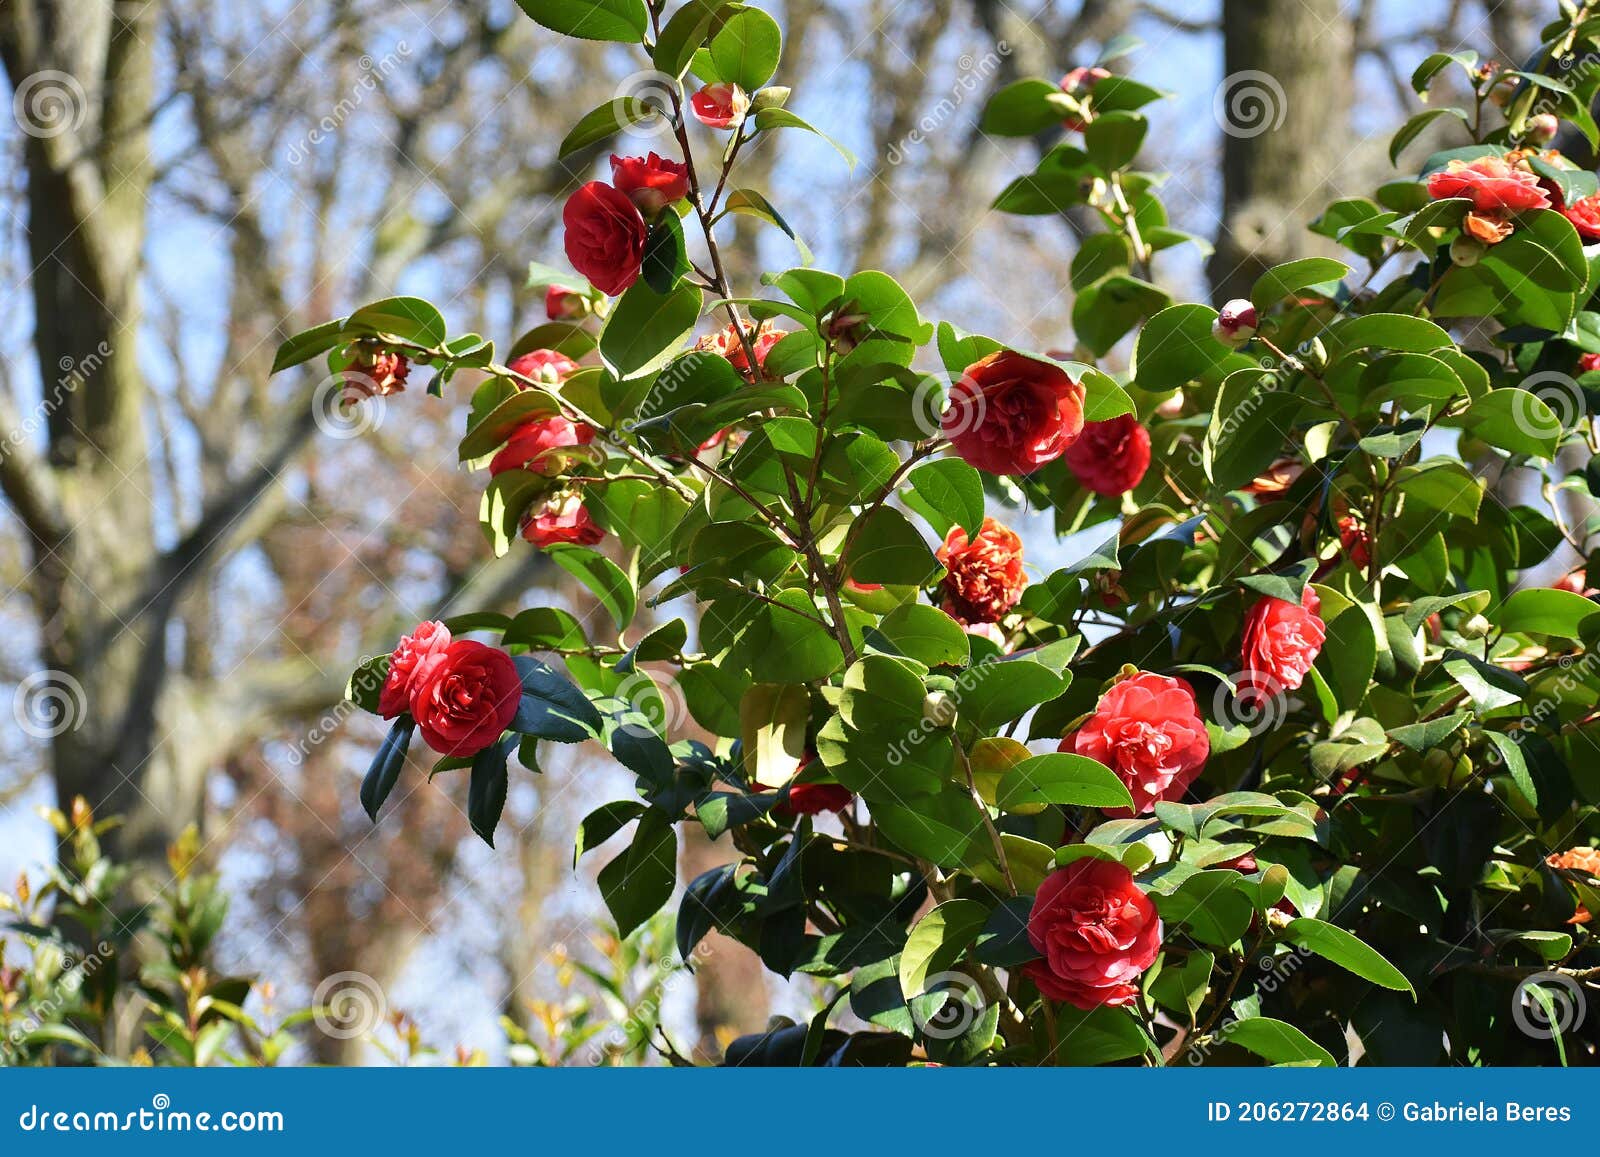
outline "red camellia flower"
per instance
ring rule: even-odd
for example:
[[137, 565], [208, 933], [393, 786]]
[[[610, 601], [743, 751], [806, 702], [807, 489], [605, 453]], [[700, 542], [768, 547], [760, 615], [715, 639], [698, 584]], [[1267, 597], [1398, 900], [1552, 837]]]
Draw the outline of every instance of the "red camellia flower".
[[1600, 241], [1600, 192], [1580, 199], [1564, 207], [1561, 211], [1578, 232], [1581, 239], [1586, 245]]
[[1371, 564], [1371, 539], [1366, 529], [1359, 524], [1353, 516], [1347, 514], [1338, 518], [1337, 527], [1342, 551], [1356, 569], [1365, 570]]
[[777, 805], [774, 810], [791, 815], [815, 815], [825, 812], [840, 812], [854, 801], [853, 793], [842, 785], [818, 782], [792, 783], [785, 800]]
[[1578, 360], [1578, 369], [1580, 373], [1594, 372], [1600, 369], [1600, 353], [1583, 353]]
[[742, 121], [749, 106], [748, 96], [739, 85], [728, 83], [719, 83], [705, 86], [691, 96], [691, 108], [696, 118], [702, 123], [712, 128], [726, 129]]
[[959, 455], [974, 467], [995, 474], [1026, 474], [1062, 456], [1083, 430], [1084, 390], [1057, 365], [1010, 351], [996, 351], [968, 367], [954, 386], [940, 424]]
[[557, 385], [581, 368], [578, 363], [566, 355], [551, 349], [536, 349], [523, 354], [510, 361], [506, 367], [514, 372], [549, 385]]
[[[1076, 67], [1068, 72], [1061, 80], [1060, 85], [1061, 90], [1068, 95], [1077, 97], [1092, 91], [1098, 81], [1108, 78], [1113, 74], [1101, 67]], [[1062, 121], [1063, 128], [1070, 132], [1082, 131], [1086, 126], [1085, 122], [1077, 117], [1068, 117]]]
[[1116, 683], [1102, 695], [1092, 716], [1078, 731], [1062, 740], [1059, 750], [1092, 758], [1110, 768], [1131, 791], [1135, 809], [1106, 809], [1108, 813], [1123, 818], [1152, 812], [1157, 801], [1179, 799], [1201, 771], [1210, 752], [1209, 736], [1197, 712], [1194, 692], [1185, 680], [1142, 671]]
[[1247, 613], [1243, 629], [1242, 655], [1243, 667], [1239, 682], [1241, 696], [1266, 700], [1281, 691], [1298, 689], [1325, 642], [1326, 627], [1320, 617], [1320, 600], [1311, 586], [1306, 585], [1299, 605], [1270, 596], [1259, 600]]
[[663, 208], [689, 196], [689, 182], [687, 166], [650, 152], [646, 158], [614, 156], [610, 158], [614, 187], [629, 197], [644, 216], [653, 217]]
[[546, 288], [545, 307], [548, 319], [553, 320], [579, 320], [589, 313], [589, 301], [582, 293], [573, 288], [558, 284], [551, 284]]
[[1454, 160], [1428, 178], [1427, 191], [1434, 200], [1461, 197], [1469, 198], [1478, 213], [1509, 213], [1549, 207], [1549, 198], [1534, 173], [1516, 167], [1501, 157], [1487, 156], [1468, 162]]
[[442, 622], [426, 621], [421, 623], [408, 635], [402, 637], [391, 654], [387, 677], [379, 695], [379, 714], [385, 718], [393, 718], [407, 710], [413, 683], [420, 668], [428, 661], [445, 650], [451, 644], [451, 634]]
[[987, 516], [975, 541], [970, 541], [961, 526], [952, 527], [937, 554], [938, 560], [948, 569], [942, 585], [945, 593], [944, 611], [964, 624], [998, 621], [1016, 604], [1027, 581], [1023, 572], [1021, 540], [1015, 533]]
[[[750, 372], [749, 359], [738, 331], [731, 323], [723, 329], [698, 340], [695, 348], [701, 351], [713, 353], [724, 358], [748, 380], [755, 380]], [[755, 326], [755, 331], [750, 342], [756, 355], [758, 366], [764, 373], [766, 359], [772, 348], [791, 332], [777, 328], [773, 322], [766, 320]]]
[[471, 640], [456, 640], [426, 662], [414, 677], [409, 705], [425, 743], [442, 755], [471, 756], [497, 740], [516, 715], [521, 695], [521, 683], [513, 661], [505, 651]]
[[620, 294], [636, 281], [640, 272], [647, 229], [643, 218], [632, 200], [614, 187], [601, 181], [591, 181], [582, 186], [567, 200], [563, 212], [566, 255], [573, 266], [603, 292], [609, 295]]
[[489, 467], [491, 477], [511, 468], [538, 471], [541, 460], [547, 452], [560, 448], [590, 444], [595, 434], [594, 428], [584, 423], [576, 423], [560, 415], [534, 419], [523, 424], [511, 435], [506, 444], [491, 460]]
[[343, 372], [343, 401], [349, 403], [375, 396], [385, 396], [403, 391], [409, 371], [409, 364], [404, 355], [363, 342], [358, 345], [354, 359]]
[[548, 502], [540, 508], [525, 515], [522, 524], [522, 537], [534, 546], [542, 548], [557, 544], [595, 545], [604, 538], [604, 531], [595, 523], [577, 494], [569, 494]]
[[1065, 460], [1080, 483], [1093, 492], [1107, 496], [1117, 496], [1132, 490], [1142, 479], [1151, 461], [1151, 440], [1148, 432], [1133, 414], [1125, 414], [1105, 421], [1085, 423], [1080, 437], [1066, 451]]
[[1067, 1002], [1083, 1010], [1128, 1004], [1138, 996], [1137, 977], [1152, 964], [1161, 947], [1162, 925], [1153, 903], [1135, 883], [1127, 868], [1113, 861], [1083, 857], [1052, 873], [1041, 883], [1028, 918], [1027, 930], [1031, 944], [1045, 959], [1025, 964], [1024, 970], [1046, 998]]

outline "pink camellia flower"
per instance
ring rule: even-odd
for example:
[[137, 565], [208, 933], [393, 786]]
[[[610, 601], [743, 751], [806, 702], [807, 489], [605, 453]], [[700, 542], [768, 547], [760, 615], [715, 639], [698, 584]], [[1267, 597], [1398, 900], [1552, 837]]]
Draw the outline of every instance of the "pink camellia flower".
[[739, 85], [728, 83], [718, 83], [704, 86], [691, 97], [691, 108], [696, 118], [702, 123], [712, 128], [723, 129], [735, 126], [742, 121], [749, 107], [749, 97]]
[[1045, 998], [1064, 1001], [1084, 1010], [1130, 1004], [1138, 995], [1138, 978], [1153, 962], [1161, 947], [1162, 925], [1153, 903], [1120, 862], [1083, 857], [1048, 875], [1040, 885], [1027, 921], [1028, 940], [1044, 959], [1027, 963], [1023, 969]]
[[1212, 329], [1213, 337], [1221, 343], [1236, 349], [1242, 347], [1255, 337], [1259, 322], [1258, 312], [1252, 303], [1245, 299], [1234, 299], [1227, 302], [1221, 309]]
[[557, 385], [581, 368], [576, 361], [558, 351], [547, 349], [536, 349], [520, 355], [509, 362], [507, 368], [516, 373], [548, 385]]
[[1098, 494], [1115, 497], [1134, 489], [1142, 479], [1151, 461], [1151, 440], [1148, 432], [1133, 414], [1125, 414], [1103, 421], [1086, 423], [1080, 436], [1065, 453], [1065, 461], [1082, 486]]
[[959, 456], [973, 466], [993, 474], [1028, 474], [1064, 454], [1083, 431], [1084, 390], [1058, 365], [1003, 349], [990, 354], [969, 366], [953, 387], [940, 425]]
[[1564, 207], [1561, 211], [1574, 227], [1585, 244], [1591, 244], [1600, 241], [1600, 192], [1582, 198]]
[[1468, 197], [1477, 213], [1502, 214], [1550, 207], [1550, 201], [1534, 173], [1515, 166], [1502, 157], [1486, 156], [1470, 161], [1453, 160], [1443, 169], [1428, 177], [1427, 192], [1433, 200]]
[[1298, 689], [1312, 666], [1326, 638], [1326, 627], [1320, 616], [1320, 599], [1311, 586], [1306, 585], [1299, 604], [1268, 596], [1261, 599], [1247, 612], [1242, 633], [1242, 671], [1238, 682], [1241, 698], [1259, 701], [1271, 698], [1281, 691]]
[[411, 633], [401, 638], [391, 654], [387, 677], [379, 695], [379, 714], [385, 718], [393, 718], [407, 710], [412, 687], [420, 669], [435, 656], [443, 652], [452, 642], [450, 631], [441, 621], [424, 621], [416, 626]]
[[971, 541], [960, 526], [952, 527], [937, 554], [938, 561], [948, 569], [941, 585], [945, 594], [944, 611], [962, 624], [997, 622], [1017, 603], [1027, 582], [1023, 569], [1021, 540], [1015, 533], [992, 518], [986, 517], [976, 538]]
[[610, 158], [614, 187], [629, 197], [646, 218], [656, 216], [663, 208], [689, 196], [689, 180], [687, 166], [650, 152], [647, 157], [625, 157], [614, 155]]
[[1102, 695], [1092, 716], [1079, 730], [1063, 739], [1059, 750], [1092, 758], [1108, 767], [1128, 788], [1134, 799], [1134, 809], [1106, 809], [1107, 814], [1122, 818], [1151, 813], [1157, 801], [1179, 799], [1201, 772], [1210, 752], [1209, 735], [1197, 712], [1194, 692], [1185, 680], [1142, 671], [1117, 682]]
[[573, 267], [602, 292], [611, 295], [620, 294], [635, 282], [640, 274], [647, 229], [643, 218], [632, 200], [614, 187], [601, 181], [590, 181], [569, 196], [563, 210], [565, 252]]
[[540, 549], [556, 544], [595, 545], [604, 538], [604, 532], [593, 520], [579, 496], [575, 492], [551, 500], [538, 509], [525, 515], [522, 524], [522, 538]]
[[555, 321], [580, 320], [590, 312], [590, 305], [588, 298], [579, 291], [570, 287], [553, 283], [546, 288], [545, 299], [545, 308], [548, 319]]
[[562, 415], [529, 420], [514, 431], [503, 448], [492, 458], [489, 467], [491, 476], [513, 469], [539, 471], [542, 460], [552, 450], [589, 444], [595, 436], [594, 428], [584, 423], [575, 423]]
[[[1108, 78], [1113, 74], [1101, 67], [1080, 67], [1070, 70], [1062, 79], [1059, 86], [1063, 92], [1070, 96], [1079, 97], [1091, 92], [1099, 81]], [[1080, 132], [1086, 127], [1086, 123], [1078, 117], [1068, 117], [1063, 120], [1062, 125], [1065, 130], [1071, 132]]]
[[426, 662], [414, 678], [408, 706], [427, 745], [441, 754], [461, 757], [473, 755], [497, 740], [516, 715], [521, 695], [521, 681], [511, 657], [505, 651], [470, 640], [456, 640]]

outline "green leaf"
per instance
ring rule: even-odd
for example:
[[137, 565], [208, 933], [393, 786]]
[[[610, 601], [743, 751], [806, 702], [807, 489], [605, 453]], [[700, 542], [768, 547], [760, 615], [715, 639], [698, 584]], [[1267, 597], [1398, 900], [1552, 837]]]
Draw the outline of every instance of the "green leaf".
[[1403, 314], [1374, 313], [1355, 317], [1344, 318], [1331, 324], [1323, 337], [1330, 352], [1370, 347], [1401, 352], [1425, 352], [1452, 347], [1453, 343], [1448, 333], [1438, 325], [1425, 319]]
[[724, 203], [726, 211], [758, 218], [776, 226], [793, 241], [803, 261], [809, 263], [812, 259], [812, 254], [808, 246], [801, 240], [787, 221], [765, 195], [754, 189], [740, 188], [729, 193]]
[[1406, 976], [1374, 949], [1346, 930], [1314, 918], [1300, 917], [1289, 922], [1283, 934], [1286, 939], [1384, 988], [1409, 993], [1415, 998], [1415, 990]]
[[1436, 747], [1446, 738], [1468, 722], [1471, 717], [1470, 713], [1459, 712], [1424, 722], [1388, 728], [1386, 733], [1393, 740], [1414, 751], [1424, 752]]
[[680, 284], [668, 294], [659, 293], [641, 279], [628, 288], [617, 302], [601, 333], [599, 349], [607, 367], [620, 378], [641, 376], [661, 368], [678, 352], [683, 340], [694, 328], [700, 316], [701, 292], [692, 285]]
[[804, 591], [791, 588], [779, 592], [773, 599], [782, 606], [762, 605], [761, 617], [765, 632], [751, 638], [750, 670], [753, 679], [768, 682], [809, 682], [828, 677], [843, 664], [843, 654], [839, 644], [827, 627], [816, 619], [816, 607]]
[[809, 132], [827, 141], [844, 160], [849, 168], [853, 169], [857, 159], [851, 151], [797, 115], [782, 107], [765, 107], [756, 112], [755, 119], [757, 130], [764, 131], [781, 128], [794, 128]]
[[497, 739], [473, 757], [468, 792], [468, 818], [474, 832], [490, 846], [494, 846], [493, 834], [503, 810], [508, 790], [507, 760], [509, 752], [509, 745]]
[[920, 586], [938, 570], [939, 563], [923, 537], [899, 510], [883, 505], [871, 513], [858, 533], [844, 562], [848, 575], [859, 583]]
[[983, 904], [971, 899], [951, 899], [937, 905], [922, 918], [911, 931], [900, 958], [898, 973], [903, 994], [909, 1000], [925, 992], [928, 976], [949, 971], [963, 952], [976, 938], [989, 919], [989, 911]]
[[1129, 165], [1135, 158], [1143, 142], [1148, 126], [1146, 118], [1130, 111], [1107, 112], [1095, 118], [1084, 130], [1085, 149], [1092, 161], [1108, 175]]
[[526, 655], [518, 655], [513, 659], [521, 680], [523, 694], [510, 728], [520, 734], [566, 743], [577, 742], [598, 736], [603, 724], [599, 711], [577, 686], [546, 663]]
[[1532, 633], [1556, 636], [1565, 639], [1580, 638], [1580, 626], [1586, 618], [1600, 612], [1600, 607], [1593, 601], [1571, 591], [1540, 588], [1525, 588], [1511, 594], [1493, 617], [1497, 626], [1506, 633]]
[[1454, 107], [1440, 107], [1423, 111], [1409, 118], [1393, 137], [1388, 150], [1390, 163], [1396, 165], [1401, 154], [1414, 141], [1439, 117], [1450, 115], [1457, 117], [1464, 124], [1469, 124], [1469, 116], [1464, 110]]
[[271, 371], [271, 375], [302, 363], [340, 344], [344, 340], [343, 329], [343, 319], [336, 319], [308, 329], [285, 340], [277, 349]]
[[1065, 691], [1071, 679], [1029, 658], [1009, 658], [979, 663], [970, 668], [957, 683], [956, 695], [962, 719], [984, 731], [992, 730], [1019, 718], [1030, 709], [1055, 697]]
[[1543, 459], [1553, 458], [1561, 437], [1562, 423], [1540, 397], [1532, 391], [1518, 388], [1493, 389], [1472, 402], [1461, 421], [1475, 436], [1500, 449]]
[[1068, 114], [1064, 104], [1064, 95], [1058, 86], [1038, 77], [1015, 81], [1000, 90], [987, 102], [980, 119], [980, 131], [1000, 136], [1031, 136], [1058, 125]]
[[395, 785], [405, 765], [407, 751], [415, 724], [409, 715], [402, 714], [395, 720], [373, 760], [361, 784], [360, 799], [364, 810], [375, 823], [378, 812]]
[[1251, 1017], [1234, 1022], [1221, 1033], [1223, 1039], [1250, 1051], [1274, 1064], [1312, 1064], [1318, 1067], [1337, 1067], [1334, 1056], [1294, 1026], [1274, 1019], [1262, 1017]]
[[432, 304], [422, 299], [410, 297], [392, 297], [362, 307], [345, 320], [343, 328], [346, 333], [371, 334], [395, 338], [405, 342], [430, 348], [440, 348], [446, 340], [447, 330], [443, 317]]
[[1014, 811], [1030, 805], [1061, 804], [1102, 808], [1132, 808], [1133, 800], [1130, 791], [1111, 770], [1093, 759], [1069, 753], [1050, 753], [1032, 757], [1012, 767], [1003, 774], [996, 792], [996, 802], [1002, 810]]
[[665, 212], [648, 234], [642, 259], [641, 274], [646, 284], [658, 294], [665, 296], [671, 293], [681, 277], [692, 268], [687, 254], [681, 221], [675, 213]]
[[583, 854], [603, 844], [629, 823], [645, 813], [646, 805], [634, 800], [620, 800], [606, 803], [593, 811], [579, 824], [574, 848], [573, 865], [575, 869]]
[[1251, 291], [1250, 298], [1253, 305], [1263, 312], [1279, 302], [1305, 288], [1327, 282], [1337, 282], [1351, 271], [1345, 263], [1327, 258], [1313, 257], [1288, 262], [1269, 269], [1257, 279]]
[[1230, 351], [1212, 336], [1212, 327], [1218, 315], [1215, 310], [1200, 304], [1186, 304], [1171, 307], [1158, 313], [1143, 327], [1135, 343], [1134, 376], [1138, 387], [1153, 393], [1166, 393], [1215, 369], [1229, 356]]
[[637, 596], [629, 579], [614, 563], [594, 550], [569, 544], [559, 544], [546, 549], [546, 553], [556, 564], [579, 580], [600, 602], [611, 615], [619, 631], [625, 629], [631, 623], [636, 610]]
[[782, 34], [776, 21], [761, 9], [752, 7], [740, 10], [730, 17], [712, 37], [709, 46], [709, 57], [718, 81], [733, 83], [752, 93], [767, 83], [776, 70], [781, 54]]
[[940, 458], [920, 465], [909, 473], [908, 480], [918, 496], [944, 520], [946, 533], [951, 526], [960, 526], [971, 540], [982, 530], [985, 511], [982, 479], [977, 470], [959, 458]]
[[649, 27], [649, 18], [645, 0], [518, 0], [518, 4], [526, 14], [539, 24], [554, 31], [582, 39], [635, 43], [642, 42]]
[[612, 99], [585, 114], [561, 141], [557, 155], [563, 159], [590, 146], [606, 140], [632, 126], [645, 123], [663, 115], [659, 107], [635, 96], [623, 96]]
[[606, 865], [599, 874], [598, 881], [603, 898], [618, 927], [619, 935], [625, 938], [652, 916], [670, 899], [676, 880], [677, 840], [675, 830], [659, 811], [649, 811], [641, 819], [629, 848]]
[[1511, 735], [1495, 731], [1484, 731], [1485, 738], [1492, 744], [1511, 779], [1530, 805], [1537, 807], [1539, 803], [1539, 794], [1530, 773], [1523, 753], [1518, 743]]
[[806, 730], [810, 712], [810, 698], [804, 686], [796, 684], [775, 684], [755, 683], [748, 688], [740, 702], [741, 735], [746, 772], [753, 782], [769, 788], [778, 788], [787, 784], [801, 764], [806, 751]]
[[696, 52], [703, 46], [713, 24], [730, 12], [737, 10], [737, 5], [727, 0], [689, 0], [672, 17], [663, 28], [653, 51], [653, 61], [657, 69], [675, 80], [681, 78], [689, 66]]
[[507, 441], [513, 433], [528, 421], [561, 414], [560, 406], [552, 395], [540, 389], [520, 389], [510, 395], [470, 425], [458, 448], [458, 459], [462, 462], [476, 461], [490, 455]]
[[932, 667], [965, 664], [969, 655], [968, 637], [960, 624], [938, 608], [916, 603], [907, 603], [897, 608], [884, 617], [876, 628], [867, 632], [866, 640], [870, 645], [904, 655]]

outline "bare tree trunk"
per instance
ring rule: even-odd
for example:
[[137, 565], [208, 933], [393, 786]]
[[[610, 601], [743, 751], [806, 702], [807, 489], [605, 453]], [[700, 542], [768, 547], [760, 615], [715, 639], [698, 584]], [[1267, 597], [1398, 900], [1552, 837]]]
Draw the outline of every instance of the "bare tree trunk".
[[1352, 25], [1339, 0], [1223, 0], [1224, 76], [1214, 107], [1224, 131], [1222, 224], [1208, 271], [1216, 300], [1245, 296], [1255, 279], [1268, 267], [1315, 249], [1305, 226], [1320, 210], [1341, 169], [1351, 162], [1345, 151], [1352, 70]]

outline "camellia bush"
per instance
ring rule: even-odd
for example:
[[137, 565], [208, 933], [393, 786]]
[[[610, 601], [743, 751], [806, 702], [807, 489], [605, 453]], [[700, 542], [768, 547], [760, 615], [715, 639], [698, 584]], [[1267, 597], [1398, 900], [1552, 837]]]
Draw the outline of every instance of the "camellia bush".
[[[374, 819], [419, 746], [491, 844], [515, 764], [536, 775], [546, 745], [597, 742], [637, 778], [637, 794], [594, 810], [576, 835], [579, 855], [619, 836], [598, 885], [624, 934], [678, 895], [677, 825], [727, 838], [729, 862], [686, 883], [676, 913], [684, 960], [713, 928], [749, 946], [775, 974], [818, 977], [825, 999], [813, 1019], [733, 1042], [730, 1064], [1595, 1064], [1600, 1030], [1592, 914], [1600, 903], [1600, 669], [1594, 418], [1600, 387], [1600, 195], [1595, 178], [1550, 147], [1558, 132], [1595, 146], [1600, 24], [1569, 5], [1522, 70], [1455, 53], [1423, 60], [1413, 80], [1421, 97], [1447, 74], [1468, 107], [1429, 107], [1394, 136], [1395, 180], [1318, 215], [1319, 255], [1272, 268], [1224, 309], [1173, 300], [1158, 278], [1167, 250], [1200, 242], [1171, 227], [1140, 150], [1161, 92], [1118, 72], [1118, 59], [1004, 87], [982, 112], [986, 133], [1057, 142], [997, 197], [999, 213], [1099, 217], [1070, 266], [1072, 353], [1041, 352], [925, 315], [888, 272], [827, 273], [809, 261], [735, 286], [719, 246], [733, 214], [791, 231], [767, 192], [740, 184], [740, 157], [772, 135], [822, 132], [790, 110], [778, 23], [756, 6], [715, 0], [520, 0], [530, 17], [554, 32], [633, 46], [656, 85], [593, 110], [560, 143], [564, 155], [647, 132], [656, 152], [619, 154], [565, 203], [564, 252], [575, 275], [535, 263], [549, 319], [515, 341], [503, 363], [480, 335], [451, 336], [437, 309], [413, 297], [380, 301], [285, 342], [279, 370], [323, 354], [351, 405], [419, 385], [444, 398], [471, 384], [459, 459], [485, 478], [480, 521], [492, 552], [539, 550], [594, 594], [599, 622], [548, 605], [423, 623], [351, 679], [352, 699], [393, 723], [360, 790]], [[1056, 530], [1093, 544], [1074, 565], [1042, 574], [1010, 525], [1021, 510], [1053, 511]], [[1420, 159], [1423, 132], [1461, 144]]]

